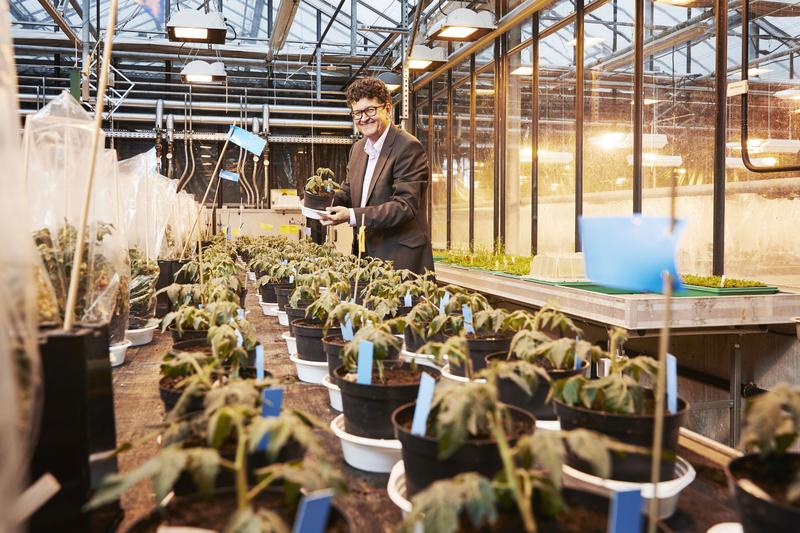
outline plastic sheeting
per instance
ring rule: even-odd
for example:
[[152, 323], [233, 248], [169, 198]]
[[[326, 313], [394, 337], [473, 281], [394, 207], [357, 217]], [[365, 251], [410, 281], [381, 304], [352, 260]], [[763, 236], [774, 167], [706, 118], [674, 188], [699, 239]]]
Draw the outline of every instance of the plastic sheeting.
[[188, 250], [191, 252], [195, 248], [194, 244], [198, 239], [203, 226], [202, 222], [203, 218], [201, 213], [201, 221], [192, 233], [192, 225], [197, 212], [197, 203], [192, 195], [184, 191], [177, 194], [177, 198], [170, 213], [162, 248], [160, 258], [165, 259], [178, 259], [188, 239], [189, 242]]

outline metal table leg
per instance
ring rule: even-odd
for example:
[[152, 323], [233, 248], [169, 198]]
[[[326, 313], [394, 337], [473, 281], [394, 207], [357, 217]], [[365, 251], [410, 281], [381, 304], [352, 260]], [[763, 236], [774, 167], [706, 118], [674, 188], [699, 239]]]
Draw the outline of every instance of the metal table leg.
[[734, 448], [739, 441], [741, 430], [741, 416], [742, 408], [741, 385], [741, 342], [742, 336], [738, 335], [734, 341], [731, 352], [730, 359], [730, 415], [729, 438], [729, 445]]

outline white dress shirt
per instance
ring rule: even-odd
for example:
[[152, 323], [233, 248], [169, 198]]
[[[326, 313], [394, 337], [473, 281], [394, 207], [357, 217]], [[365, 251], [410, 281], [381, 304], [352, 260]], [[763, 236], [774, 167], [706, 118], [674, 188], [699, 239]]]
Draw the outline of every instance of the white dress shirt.
[[[380, 153], [386, 137], [391, 126], [387, 125], [386, 129], [375, 143], [367, 138], [364, 148], [364, 150], [368, 157], [368, 161], [363, 181], [362, 190], [359, 207], [365, 207], [369, 192], [370, 186]], [[355, 211], [351, 208], [349, 211], [350, 217], [350, 225], [355, 226], [357, 222], [355, 216]]]

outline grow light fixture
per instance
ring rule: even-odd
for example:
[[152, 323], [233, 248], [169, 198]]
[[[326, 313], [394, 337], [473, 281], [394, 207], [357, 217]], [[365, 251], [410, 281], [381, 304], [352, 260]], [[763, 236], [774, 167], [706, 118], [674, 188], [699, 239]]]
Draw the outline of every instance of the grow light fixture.
[[[768, 68], [756, 67], [750, 67], [748, 70], [748, 78], [756, 77], [760, 77], [762, 74], [766, 74], [772, 71]], [[736, 69], [730, 73], [730, 76], [741, 77], [741, 69]]]
[[[591, 48], [599, 45], [603, 43], [605, 39], [601, 37], [584, 37], [584, 48]], [[577, 46], [577, 39], [573, 39], [569, 41], [569, 44], [573, 46]]]
[[387, 88], [390, 93], [395, 92], [401, 88], [402, 84], [402, 76], [396, 72], [390, 71], [380, 73], [376, 78], [383, 81]]
[[182, 68], [181, 73], [181, 78], [184, 83], [202, 83], [217, 84], [222, 83], [228, 78], [225, 69], [224, 64], [220, 62], [209, 63], [202, 60], [193, 60]]
[[495, 91], [493, 88], [477, 88], [476, 87], [475, 92], [477, 96], [490, 96], [494, 95]]
[[438, 47], [431, 48], [424, 45], [415, 45], [412, 49], [408, 62], [408, 68], [412, 70], [425, 70], [429, 69], [433, 66], [437, 66], [446, 62], [446, 53], [444, 48]]
[[781, 99], [800, 100], [800, 89], [784, 89], [786, 90], [777, 91], [774, 96]]
[[[800, 140], [796, 139], [749, 139], [747, 144], [749, 153], [780, 153], [795, 154], [800, 152]], [[732, 150], [741, 150], [741, 142], [737, 141], [726, 143], [727, 147]]]
[[[655, 167], [681, 167], [683, 163], [682, 157], [679, 155], [665, 155], [653, 153], [643, 153], [642, 156], [644, 166]], [[629, 165], [633, 165], [633, 155], [627, 155], [627, 161]]]
[[213, 11], [207, 13], [192, 9], [184, 9], [176, 12], [170, 19], [167, 24], [168, 37], [170, 41], [216, 44], [225, 44], [227, 29], [222, 13]]
[[[564, 152], [544, 150], [538, 150], [538, 162], [544, 164], [564, 164], [571, 163], [573, 159], [573, 154], [569, 152]], [[533, 152], [531, 146], [522, 146], [519, 151], [520, 153], [520, 162], [533, 162]]]
[[[751, 164], [762, 167], [769, 167], [776, 166], [777, 162], [777, 158], [773, 157], [764, 157], [760, 158], [751, 158]], [[746, 168], [741, 157], [726, 157], [726, 168], [742, 169]]]
[[522, 65], [510, 72], [511, 75], [524, 76], [529, 76], [533, 74], [532, 66]]
[[464, 41], [473, 41], [495, 29], [492, 12], [484, 11], [477, 12], [466, 8], [457, 8], [435, 22], [429, 27], [427, 35], [429, 40]]
[[[631, 148], [633, 145], [633, 135], [620, 132], [607, 132], [598, 136], [590, 138], [591, 142], [607, 150], [625, 148]], [[662, 149], [668, 142], [668, 137], [664, 134], [652, 134], [646, 133], [642, 135], [642, 143], [644, 147], [654, 149]]]

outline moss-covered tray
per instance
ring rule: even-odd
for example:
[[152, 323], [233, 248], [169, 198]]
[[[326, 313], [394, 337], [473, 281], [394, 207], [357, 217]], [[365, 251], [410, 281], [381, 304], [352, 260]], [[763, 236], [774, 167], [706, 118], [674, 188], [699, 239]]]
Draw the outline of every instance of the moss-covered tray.
[[758, 281], [735, 279], [732, 278], [726, 279], [720, 276], [701, 276], [690, 274], [684, 274], [681, 279], [688, 291], [697, 291], [703, 294], [726, 295], [749, 295], [772, 294], [779, 292], [778, 288], [774, 286], [770, 286]]
[[778, 287], [772, 286], [744, 287], [709, 287], [689, 284], [685, 284], [686, 289], [690, 291], [703, 293], [704, 295], [711, 294], [720, 296], [733, 295], [755, 295], [774, 294], [780, 291]]

